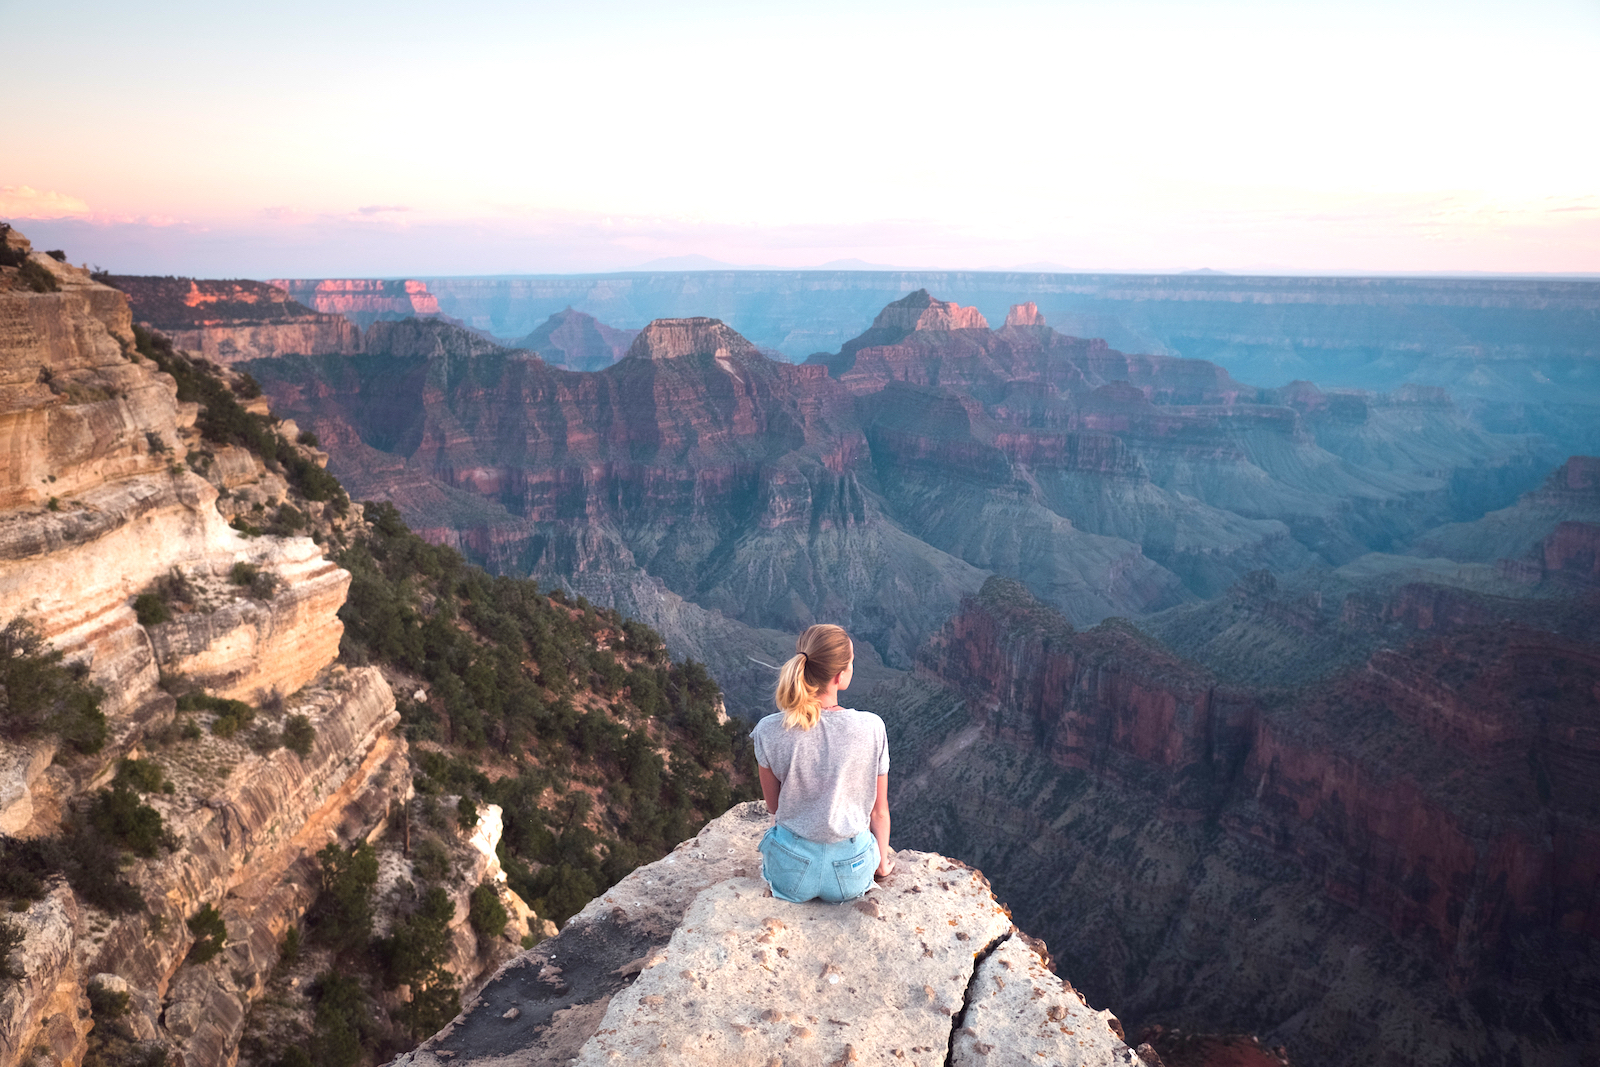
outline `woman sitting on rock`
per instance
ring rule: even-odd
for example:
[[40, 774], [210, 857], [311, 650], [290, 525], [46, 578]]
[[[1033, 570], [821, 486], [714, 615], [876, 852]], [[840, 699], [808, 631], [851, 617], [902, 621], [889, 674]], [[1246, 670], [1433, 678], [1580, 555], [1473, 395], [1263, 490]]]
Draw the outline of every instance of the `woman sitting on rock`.
[[824, 624], [810, 626], [797, 640], [796, 653], [781, 669], [775, 697], [780, 713], [764, 717], [751, 732], [767, 809], [776, 816], [775, 824], [761, 840], [762, 872], [775, 897], [797, 903], [817, 899], [833, 902], [854, 900], [894, 869], [889, 850], [890, 817], [887, 799], [888, 750], [884, 724], [878, 715], [839, 707], [837, 694], [850, 686], [853, 670], [853, 644], [840, 626]]

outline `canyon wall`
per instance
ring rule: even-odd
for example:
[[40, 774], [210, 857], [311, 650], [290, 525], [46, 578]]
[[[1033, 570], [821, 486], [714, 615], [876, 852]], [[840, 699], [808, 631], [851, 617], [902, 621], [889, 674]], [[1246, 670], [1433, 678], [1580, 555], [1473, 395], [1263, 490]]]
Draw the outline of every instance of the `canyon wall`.
[[[283, 291], [296, 301], [321, 314], [342, 316], [364, 331], [376, 321], [390, 321], [404, 318], [437, 316], [441, 313], [437, 300], [424, 281], [391, 279], [275, 279], [267, 283]], [[284, 353], [320, 354], [308, 350], [282, 349]]]
[[901, 843], [942, 850], [985, 868], [1022, 923], [1045, 938], [1087, 994], [1133, 1022], [1254, 1030], [1304, 1063], [1582, 1063], [1600, 1048], [1600, 1007], [1589, 992], [1599, 929], [1595, 774], [1600, 756], [1593, 729], [1600, 659], [1595, 642], [1455, 611], [1419, 613], [1422, 589], [1409, 586], [1375, 614], [1393, 621], [1389, 638], [1360, 665], [1302, 689], [1228, 684], [1119, 621], [1080, 633], [1014, 583], [992, 579], [920, 654], [921, 680], [875, 693], [900, 769], [891, 799]]
[[295, 301], [287, 292], [273, 284], [241, 280], [196, 280], [181, 278], [106, 275], [103, 281], [126, 294], [137, 319], [165, 333], [175, 346], [221, 364], [287, 353], [330, 354], [353, 354], [362, 350], [361, 329], [345, 317], [313, 310]]
[[[129, 1011], [120, 1024], [139, 1042], [192, 1065], [233, 1063], [247, 1012], [278, 964], [280, 939], [302, 916], [318, 888], [314, 853], [327, 843], [374, 839], [411, 793], [411, 772], [391, 690], [379, 670], [335, 665], [343, 626], [337, 617], [351, 579], [309, 538], [240, 533], [228, 519], [290, 498], [287, 482], [249, 451], [204, 442], [196, 428], [197, 404], [178, 402], [174, 380], [138, 354], [126, 297], [80, 271], [32, 251], [17, 231], [5, 231], [7, 245], [50, 276], [51, 292], [14, 288], [15, 268], [0, 269], [0, 563], [0, 624], [22, 619], [101, 691], [107, 739], [82, 752], [53, 734], [9, 734], [0, 744], [0, 831], [15, 839], [49, 838], [77, 819], [126, 758], [154, 761], [168, 788], [143, 797], [163, 826], [163, 845], [94, 877], [126, 881], [142, 907], [106, 910], [55, 876], [37, 898], [17, 897], [10, 920], [22, 934], [20, 980], [0, 988], [0, 1065], [81, 1062], [90, 1025], [86, 989], [92, 984], [129, 993]], [[179, 685], [256, 704], [256, 734], [202, 731], [168, 691]], [[227, 928], [227, 947], [209, 964], [186, 959], [197, 938], [187, 922], [205, 906], [216, 906]], [[462, 890], [455, 964], [467, 981], [498, 961], [468, 930]], [[335, 536], [361, 516], [301, 500], [319, 536]], [[142, 622], [134, 600], [156, 588], [182, 587], [181, 604]], [[299, 750], [257, 743], [260, 730], [275, 731], [303, 715], [309, 738]], [[525, 906], [512, 930], [527, 930]]]
[[569, 307], [552, 315], [535, 330], [514, 343], [515, 347], [537, 352], [546, 362], [569, 370], [584, 371], [600, 370], [614, 363], [625, 356], [638, 330], [615, 329], [590, 316]]

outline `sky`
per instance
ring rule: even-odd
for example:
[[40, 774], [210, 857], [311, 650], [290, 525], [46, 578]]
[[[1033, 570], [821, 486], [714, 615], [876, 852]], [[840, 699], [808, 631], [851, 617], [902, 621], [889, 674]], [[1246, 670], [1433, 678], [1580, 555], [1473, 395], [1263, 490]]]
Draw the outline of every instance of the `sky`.
[[1245, 272], [1600, 272], [1600, 0], [1103, 3], [743, 3], [542, 2], [202, 4], [0, 0], [7, 63], [0, 65], [0, 215], [42, 246], [118, 272], [250, 277], [457, 275], [627, 270], [665, 257], [702, 256], [730, 264], [808, 267], [843, 259], [922, 269], [1221, 270]]

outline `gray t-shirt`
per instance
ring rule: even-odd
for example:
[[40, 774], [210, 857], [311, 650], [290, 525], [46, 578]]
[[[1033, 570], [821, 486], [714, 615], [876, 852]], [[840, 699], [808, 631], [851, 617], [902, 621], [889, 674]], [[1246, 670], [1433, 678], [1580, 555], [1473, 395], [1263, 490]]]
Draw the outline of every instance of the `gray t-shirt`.
[[868, 829], [870, 812], [876, 800], [876, 777], [888, 773], [889, 761], [885, 728], [880, 716], [851, 709], [824, 711], [812, 729], [785, 728], [781, 712], [766, 716], [755, 725], [751, 736], [758, 764], [771, 770], [781, 784], [777, 822], [797, 835], [823, 844], [846, 840]]

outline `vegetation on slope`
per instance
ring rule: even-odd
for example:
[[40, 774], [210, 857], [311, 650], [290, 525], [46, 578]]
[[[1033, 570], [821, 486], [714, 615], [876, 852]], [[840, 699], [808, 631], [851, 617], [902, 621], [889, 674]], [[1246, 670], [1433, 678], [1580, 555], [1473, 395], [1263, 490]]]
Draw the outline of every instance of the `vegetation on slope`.
[[375, 661], [425, 680], [428, 700], [400, 699], [405, 731], [416, 744], [417, 790], [424, 800], [446, 794], [501, 806], [505, 824], [499, 852], [512, 886], [541, 916], [561, 922], [641, 863], [656, 859], [734, 802], [756, 796], [745, 724], [719, 715], [720, 690], [700, 663], [671, 663], [657, 634], [643, 625], [557, 591], [545, 595], [534, 580], [492, 577], [447, 547], [433, 546], [409, 531], [391, 504], [366, 504], [366, 531], [336, 558], [355, 577], [341, 617], [346, 625], [343, 656], [353, 662]]
[[[315, 441], [290, 441], [271, 418], [245, 407], [260, 392], [251, 379], [174, 350], [163, 336], [137, 329], [138, 351], [177, 380], [179, 399], [202, 405], [196, 424], [209, 445], [246, 447], [288, 483], [290, 496], [245, 533], [305, 533], [319, 540], [354, 579], [344, 608], [343, 662], [382, 667], [398, 694], [403, 729], [411, 744], [416, 799], [378, 850], [405, 848], [414, 878], [380, 897], [374, 848], [328, 846], [318, 856], [320, 893], [307, 915], [307, 960], [317, 978], [287, 1000], [301, 1004], [300, 1034], [317, 1062], [349, 1065], [398, 1053], [446, 1022], [459, 1008], [459, 983], [445, 968], [450, 948], [451, 890], [461, 891], [454, 863], [484, 804], [498, 804], [504, 815], [499, 857], [511, 887], [544, 919], [562, 922], [638, 865], [658, 858], [733, 803], [757, 795], [746, 725], [721, 713], [721, 691], [701, 663], [671, 661], [659, 635], [642, 624], [526, 580], [493, 576], [415, 535], [387, 503], [366, 503], [357, 522], [343, 490], [307, 450]], [[250, 705], [188, 690], [179, 682], [179, 711], [217, 713], [211, 730], [220, 735], [251, 727]], [[482, 938], [499, 936], [509, 919], [494, 891], [471, 886], [469, 920]], [[246, 1062], [294, 1064], [297, 1056], [253, 1026], [240, 1049]], [[149, 849], [151, 828], [130, 817], [121, 792], [114, 812], [130, 825], [130, 848]], [[144, 607], [152, 617], [185, 597], [163, 586]], [[283, 949], [285, 966], [294, 966], [302, 952], [298, 928]], [[289, 723], [280, 743], [294, 744]]]

